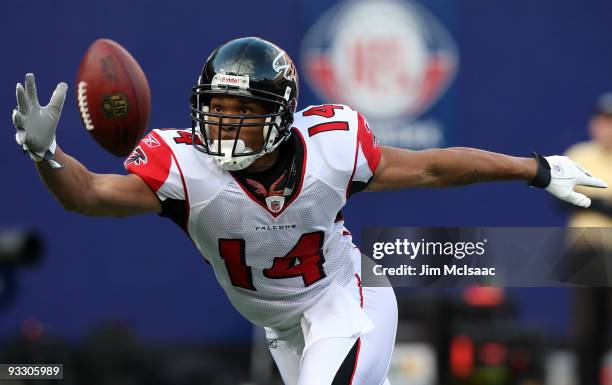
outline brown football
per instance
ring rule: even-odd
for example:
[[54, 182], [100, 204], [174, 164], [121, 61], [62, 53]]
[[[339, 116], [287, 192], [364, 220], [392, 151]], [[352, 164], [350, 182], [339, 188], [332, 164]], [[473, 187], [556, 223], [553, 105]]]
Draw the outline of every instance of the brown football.
[[80, 114], [85, 127], [99, 144], [110, 153], [122, 157], [128, 155], [138, 143], [147, 126], [150, 113], [150, 91], [147, 79], [141, 67], [129, 52], [119, 44], [109, 39], [98, 39], [89, 47], [80, 64], [76, 82], [77, 101]]

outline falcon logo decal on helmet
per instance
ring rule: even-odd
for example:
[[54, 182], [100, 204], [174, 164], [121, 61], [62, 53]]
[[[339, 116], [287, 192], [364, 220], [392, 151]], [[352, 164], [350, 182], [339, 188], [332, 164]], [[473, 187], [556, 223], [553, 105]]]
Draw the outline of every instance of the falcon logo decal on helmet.
[[280, 52], [276, 57], [273, 62], [273, 66], [274, 70], [278, 73], [282, 72], [284, 78], [290, 81], [293, 81], [292, 74], [296, 70], [291, 68], [292, 64], [291, 62], [287, 60], [288, 57], [285, 52]]

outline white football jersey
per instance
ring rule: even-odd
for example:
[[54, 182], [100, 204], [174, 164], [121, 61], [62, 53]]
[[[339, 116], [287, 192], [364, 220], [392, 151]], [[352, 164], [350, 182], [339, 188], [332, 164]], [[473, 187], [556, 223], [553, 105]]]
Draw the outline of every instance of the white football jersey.
[[212, 266], [217, 279], [238, 311], [253, 323], [264, 327], [283, 328], [299, 322], [300, 315], [324, 294], [332, 281], [342, 285], [355, 278], [356, 269], [349, 256], [357, 251], [339, 213], [347, 200], [351, 186], [363, 185], [371, 179], [380, 159], [380, 150], [363, 116], [346, 106], [338, 105], [310, 106], [295, 114], [292, 135], [303, 150], [302, 167], [297, 172], [294, 194], [284, 202], [273, 197], [265, 204], [255, 198], [234, 175], [218, 167], [212, 158], [196, 150], [192, 145], [191, 129], [152, 130], [139, 144], [125, 162], [126, 169], [142, 178], [157, 195], [163, 206], [179, 212], [174, 218], [183, 227], [204, 257]]

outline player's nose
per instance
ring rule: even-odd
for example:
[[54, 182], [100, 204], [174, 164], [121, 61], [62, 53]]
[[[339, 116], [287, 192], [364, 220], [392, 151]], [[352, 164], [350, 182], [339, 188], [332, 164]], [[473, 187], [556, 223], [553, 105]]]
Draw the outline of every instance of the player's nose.
[[220, 124], [222, 131], [236, 131], [240, 125], [241, 121], [242, 120], [238, 117], [230, 117], [224, 116], [221, 121]]
[[239, 120], [237, 121], [225, 121], [221, 124], [220, 129], [221, 140], [231, 139], [235, 139], [236, 135], [238, 131], [239, 124]]

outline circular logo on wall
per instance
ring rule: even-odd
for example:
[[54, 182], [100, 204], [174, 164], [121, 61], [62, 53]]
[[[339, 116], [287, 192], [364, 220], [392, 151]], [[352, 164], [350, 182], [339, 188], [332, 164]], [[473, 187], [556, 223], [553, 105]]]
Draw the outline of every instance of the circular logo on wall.
[[412, 2], [392, 0], [348, 1], [335, 6], [317, 20], [305, 36], [302, 47], [302, 65], [308, 82], [322, 100], [345, 103], [361, 111], [372, 120], [385, 120], [418, 117], [442, 95], [455, 75], [458, 64], [457, 49], [449, 33], [436, 18], [421, 6]]

